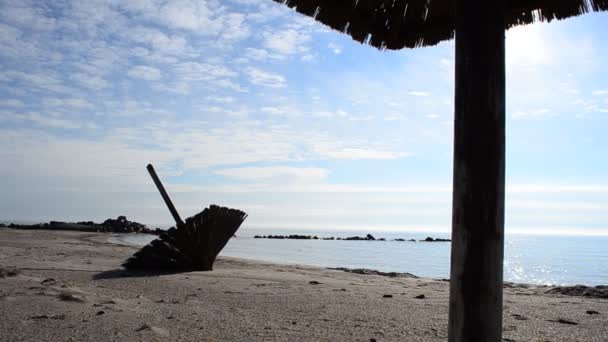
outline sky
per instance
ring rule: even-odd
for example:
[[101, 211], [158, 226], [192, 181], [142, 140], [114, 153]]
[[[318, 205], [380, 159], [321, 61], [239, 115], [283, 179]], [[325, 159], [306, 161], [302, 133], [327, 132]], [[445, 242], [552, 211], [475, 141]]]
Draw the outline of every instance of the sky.
[[[270, 0], [138, 1], [0, 1], [0, 220], [49, 221], [103, 220], [120, 215], [154, 226], [171, 224], [172, 220], [144, 167], [152, 162], [183, 218], [190, 216], [212, 203], [243, 209], [249, 216], [243, 228], [282, 231], [291, 229], [332, 230], [450, 231], [451, 210], [454, 41], [432, 47], [385, 52], [356, 42]], [[608, 235], [608, 64], [608, 13], [595, 13], [563, 21], [518, 27], [507, 32], [507, 100], [506, 233]]]

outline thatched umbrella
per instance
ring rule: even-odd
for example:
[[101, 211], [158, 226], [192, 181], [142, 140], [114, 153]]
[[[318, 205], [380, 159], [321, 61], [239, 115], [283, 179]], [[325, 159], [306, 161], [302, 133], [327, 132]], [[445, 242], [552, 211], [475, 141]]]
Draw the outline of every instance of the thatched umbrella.
[[608, 0], [378, 0], [273, 0], [288, 6], [362, 42], [381, 49], [398, 49], [433, 45], [456, 36], [454, 154], [452, 236], [449, 328], [449, 341], [497, 341], [501, 340], [504, 227], [505, 123], [505, 30], [518, 25], [577, 16], [586, 12], [608, 10]]

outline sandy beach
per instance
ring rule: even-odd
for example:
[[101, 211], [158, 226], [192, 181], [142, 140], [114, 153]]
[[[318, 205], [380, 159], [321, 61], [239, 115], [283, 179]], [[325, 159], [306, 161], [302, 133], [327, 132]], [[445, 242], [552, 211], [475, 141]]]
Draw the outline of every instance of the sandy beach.
[[[126, 272], [119, 265], [136, 251], [135, 247], [109, 243], [111, 234], [0, 229], [0, 265], [3, 271], [0, 280], [0, 341], [11, 341], [443, 341], [447, 339], [448, 282], [444, 280], [357, 274], [308, 266], [273, 264], [241, 259], [221, 257], [216, 263], [213, 271], [170, 274], [150, 274]], [[503, 341], [608, 341], [608, 300], [547, 294], [548, 287], [522, 286], [509, 286], [505, 288]]]

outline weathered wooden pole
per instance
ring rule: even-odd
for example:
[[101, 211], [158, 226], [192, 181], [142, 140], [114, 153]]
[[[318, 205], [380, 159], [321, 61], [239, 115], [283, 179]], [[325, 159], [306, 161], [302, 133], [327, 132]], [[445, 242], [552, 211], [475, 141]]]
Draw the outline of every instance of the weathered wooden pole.
[[502, 329], [502, 296], [503, 274], [505, 157], [505, 30], [504, 17], [506, 0], [454, 0], [456, 33], [454, 154], [451, 271], [449, 317], [449, 342], [501, 341]]
[[148, 164], [147, 169], [155, 184], [173, 217], [178, 227], [184, 224], [176, 209], [171, 200], [159, 178], [156, 173], [152, 165], [153, 164]]

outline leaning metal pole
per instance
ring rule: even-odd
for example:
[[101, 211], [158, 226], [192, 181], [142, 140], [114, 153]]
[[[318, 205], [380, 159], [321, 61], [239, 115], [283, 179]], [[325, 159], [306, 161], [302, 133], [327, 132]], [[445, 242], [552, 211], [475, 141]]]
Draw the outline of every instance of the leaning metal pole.
[[451, 270], [449, 314], [449, 342], [500, 341], [502, 332], [502, 305], [504, 226], [505, 150], [505, 32], [504, 17], [506, 0], [454, 0], [456, 28], [454, 151]]

